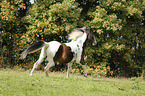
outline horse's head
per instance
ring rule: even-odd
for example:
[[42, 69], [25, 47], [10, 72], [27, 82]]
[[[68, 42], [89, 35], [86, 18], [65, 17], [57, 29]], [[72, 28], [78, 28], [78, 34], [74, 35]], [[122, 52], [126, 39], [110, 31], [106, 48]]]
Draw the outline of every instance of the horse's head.
[[96, 39], [95, 38], [95, 37], [91, 31], [91, 28], [90, 27], [86, 28], [86, 31], [85, 31], [87, 35], [87, 42], [91, 43], [92, 45], [96, 45], [97, 43]]

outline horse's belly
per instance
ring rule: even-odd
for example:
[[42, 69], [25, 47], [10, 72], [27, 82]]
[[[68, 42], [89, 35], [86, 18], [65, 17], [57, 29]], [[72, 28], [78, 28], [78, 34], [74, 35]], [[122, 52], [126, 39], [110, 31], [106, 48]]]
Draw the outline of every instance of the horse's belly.
[[65, 46], [67, 45], [63, 43], [60, 44], [62, 45], [60, 45], [58, 50], [55, 55], [54, 58], [53, 58], [55, 62], [63, 63], [67, 63], [71, 61], [72, 61], [72, 60], [74, 56], [74, 54], [69, 46]]

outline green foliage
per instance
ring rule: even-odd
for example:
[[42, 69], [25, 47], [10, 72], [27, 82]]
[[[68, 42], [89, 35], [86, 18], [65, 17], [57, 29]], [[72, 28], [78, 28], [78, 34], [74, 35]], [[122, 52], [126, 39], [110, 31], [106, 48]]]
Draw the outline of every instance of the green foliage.
[[[19, 52], [17, 51], [20, 51], [15, 49], [19, 49], [18, 44], [19, 46], [19, 38], [20, 38], [22, 33], [26, 30], [23, 23], [22, 22], [20, 18], [21, 18], [20, 12], [21, 12], [23, 8], [23, 11], [27, 10], [26, 9], [26, 2], [24, 2], [21, 0], [11, 0], [13, 1], [2, 0], [0, 4], [1, 8], [0, 17], [1, 18], [0, 21], [0, 26], [1, 24], [0, 29], [1, 29], [0, 33], [1, 41], [0, 41], [2, 50], [1, 52], [3, 56], [2, 55], [1, 61], [2, 59], [2, 63], [1, 64], [5, 66], [14, 66], [16, 62], [15, 60], [17, 60], [19, 57]], [[13, 58], [15, 58], [15, 59], [14, 61]]]
[[[53, 0], [51, 1], [43, 1], [47, 3], [45, 4], [36, 4], [32, 5], [31, 10], [30, 8], [28, 15], [23, 19], [26, 21], [30, 24], [27, 29], [29, 30], [24, 34], [23, 38], [25, 38], [29, 39], [29, 41], [35, 41], [35, 37], [37, 37], [39, 34], [43, 40], [45, 34], [46, 35], [57, 34], [62, 35], [64, 31], [68, 33], [77, 26], [77, 21], [79, 21], [79, 19], [81, 10], [82, 9], [77, 7], [77, 3], [74, 2], [74, 0], [65, 0], [62, 2], [53, 3], [56, 2]], [[34, 39], [34, 40], [30, 40], [32, 39]]]
[[[33, 63], [38, 59], [40, 51], [34, 54], [30, 54], [28, 58], [30, 58], [23, 61], [19, 60], [19, 54], [28, 46], [34, 42], [39, 40], [43, 40], [48, 42], [54, 40], [62, 42], [68, 42], [67, 37], [71, 30], [78, 27], [89, 26], [91, 27], [94, 34], [98, 43], [96, 46], [87, 47], [86, 50], [85, 62], [88, 63], [88, 74], [96, 76], [124, 76], [128, 77], [133, 76], [144, 76], [145, 72], [145, 58], [145, 38], [144, 40], [145, 32], [145, 26], [144, 22], [145, 10], [145, 0], [102, 0], [98, 1], [94, 0], [36, 0], [35, 4], [31, 4], [26, 0], [2, 0], [0, 6], [0, 25], [0, 29], [1, 29], [0, 33], [1, 55], [0, 60], [2, 61], [0, 67], [22, 67], [27, 69], [31, 68]], [[72, 73], [83, 72], [82, 68], [77, 64], [73, 66]], [[56, 67], [60, 70], [67, 68], [63, 65], [61, 65]], [[44, 65], [43, 63], [38, 69], [43, 69]]]
[[[144, 17], [143, 16], [145, 8], [143, 4], [145, 3], [144, 1], [135, 0], [131, 1], [122, 0], [118, 1], [114, 0], [101, 0], [100, 6], [96, 6], [96, 9], [88, 12], [88, 16], [92, 19], [90, 20], [86, 20], [86, 25], [88, 25], [92, 27], [93, 28], [93, 32], [97, 35], [98, 46], [94, 49], [96, 58], [100, 58], [100, 60], [94, 60], [96, 63], [100, 61], [105, 64], [106, 64], [106, 67], [110, 66], [110, 71], [106, 74], [115, 75], [119, 74], [117, 75], [129, 76], [135, 74], [137, 75], [136, 71], [140, 72], [141, 70], [143, 70], [138, 67], [144, 65], [144, 59], [143, 61], [144, 55], [144, 47], [141, 45], [145, 45], [142, 43], [140, 46], [139, 42], [143, 42], [144, 38], [138, 34], [142, 34], [144, 29], [143, 24]], [[132, 59], [135, 57], [135, 54], [139, 56], [141, 58], [136, 58], [137, 62]], [[139, 49], [140, 51], [141, 49], [143, 53], [138, 54]], [[137, 30], [140, 28], [142, 30]], [[142, 64], [140, 63], [138, 62], [142, 62]]]
[[100, 7], [101, 6], [97, 6], [95, 12], [91, 12], [90, 11], [89, 16], [93, 18], [94, 19], [90, 21], [88, 25], [92, 26], [91, 27], [96, 29], [99, 34], [103, 33], [103, 29], [105, 29], [109, 31], [110, 30], [114, 31], [119, 30], [123, 29], [122, 28], [121, 24], [121, 20], [119, 18], [118, 20], [116, 14], [113, 13], [108, 15], [106, 10], [105, 9]]

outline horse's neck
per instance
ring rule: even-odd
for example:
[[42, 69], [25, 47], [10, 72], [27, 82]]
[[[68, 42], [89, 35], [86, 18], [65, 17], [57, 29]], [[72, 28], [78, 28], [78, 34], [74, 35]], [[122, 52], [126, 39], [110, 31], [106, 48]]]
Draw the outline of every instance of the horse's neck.
[[87, 34], [85, 32], [83, 35], [76, 40], [72, 40], [71, 42], [67, 43], [65, 43], [66, 45], [71, 47], [72, 48], [76, 48], [77, 44], [78, 45], [81, 47], [83, 47], [84, 43], [85, 42], [87, 38]]
[[81, 37], [76, 40], [76, 42], [82, 45], [82, 47], [87, 38], [87, 34], [85, 32]]

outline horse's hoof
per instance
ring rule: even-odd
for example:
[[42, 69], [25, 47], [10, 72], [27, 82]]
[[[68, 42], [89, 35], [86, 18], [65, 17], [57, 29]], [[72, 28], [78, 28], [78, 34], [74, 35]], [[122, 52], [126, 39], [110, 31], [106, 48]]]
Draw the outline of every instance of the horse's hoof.
[[49, 77], [48, 72], [46, 72], [46, 77]]

